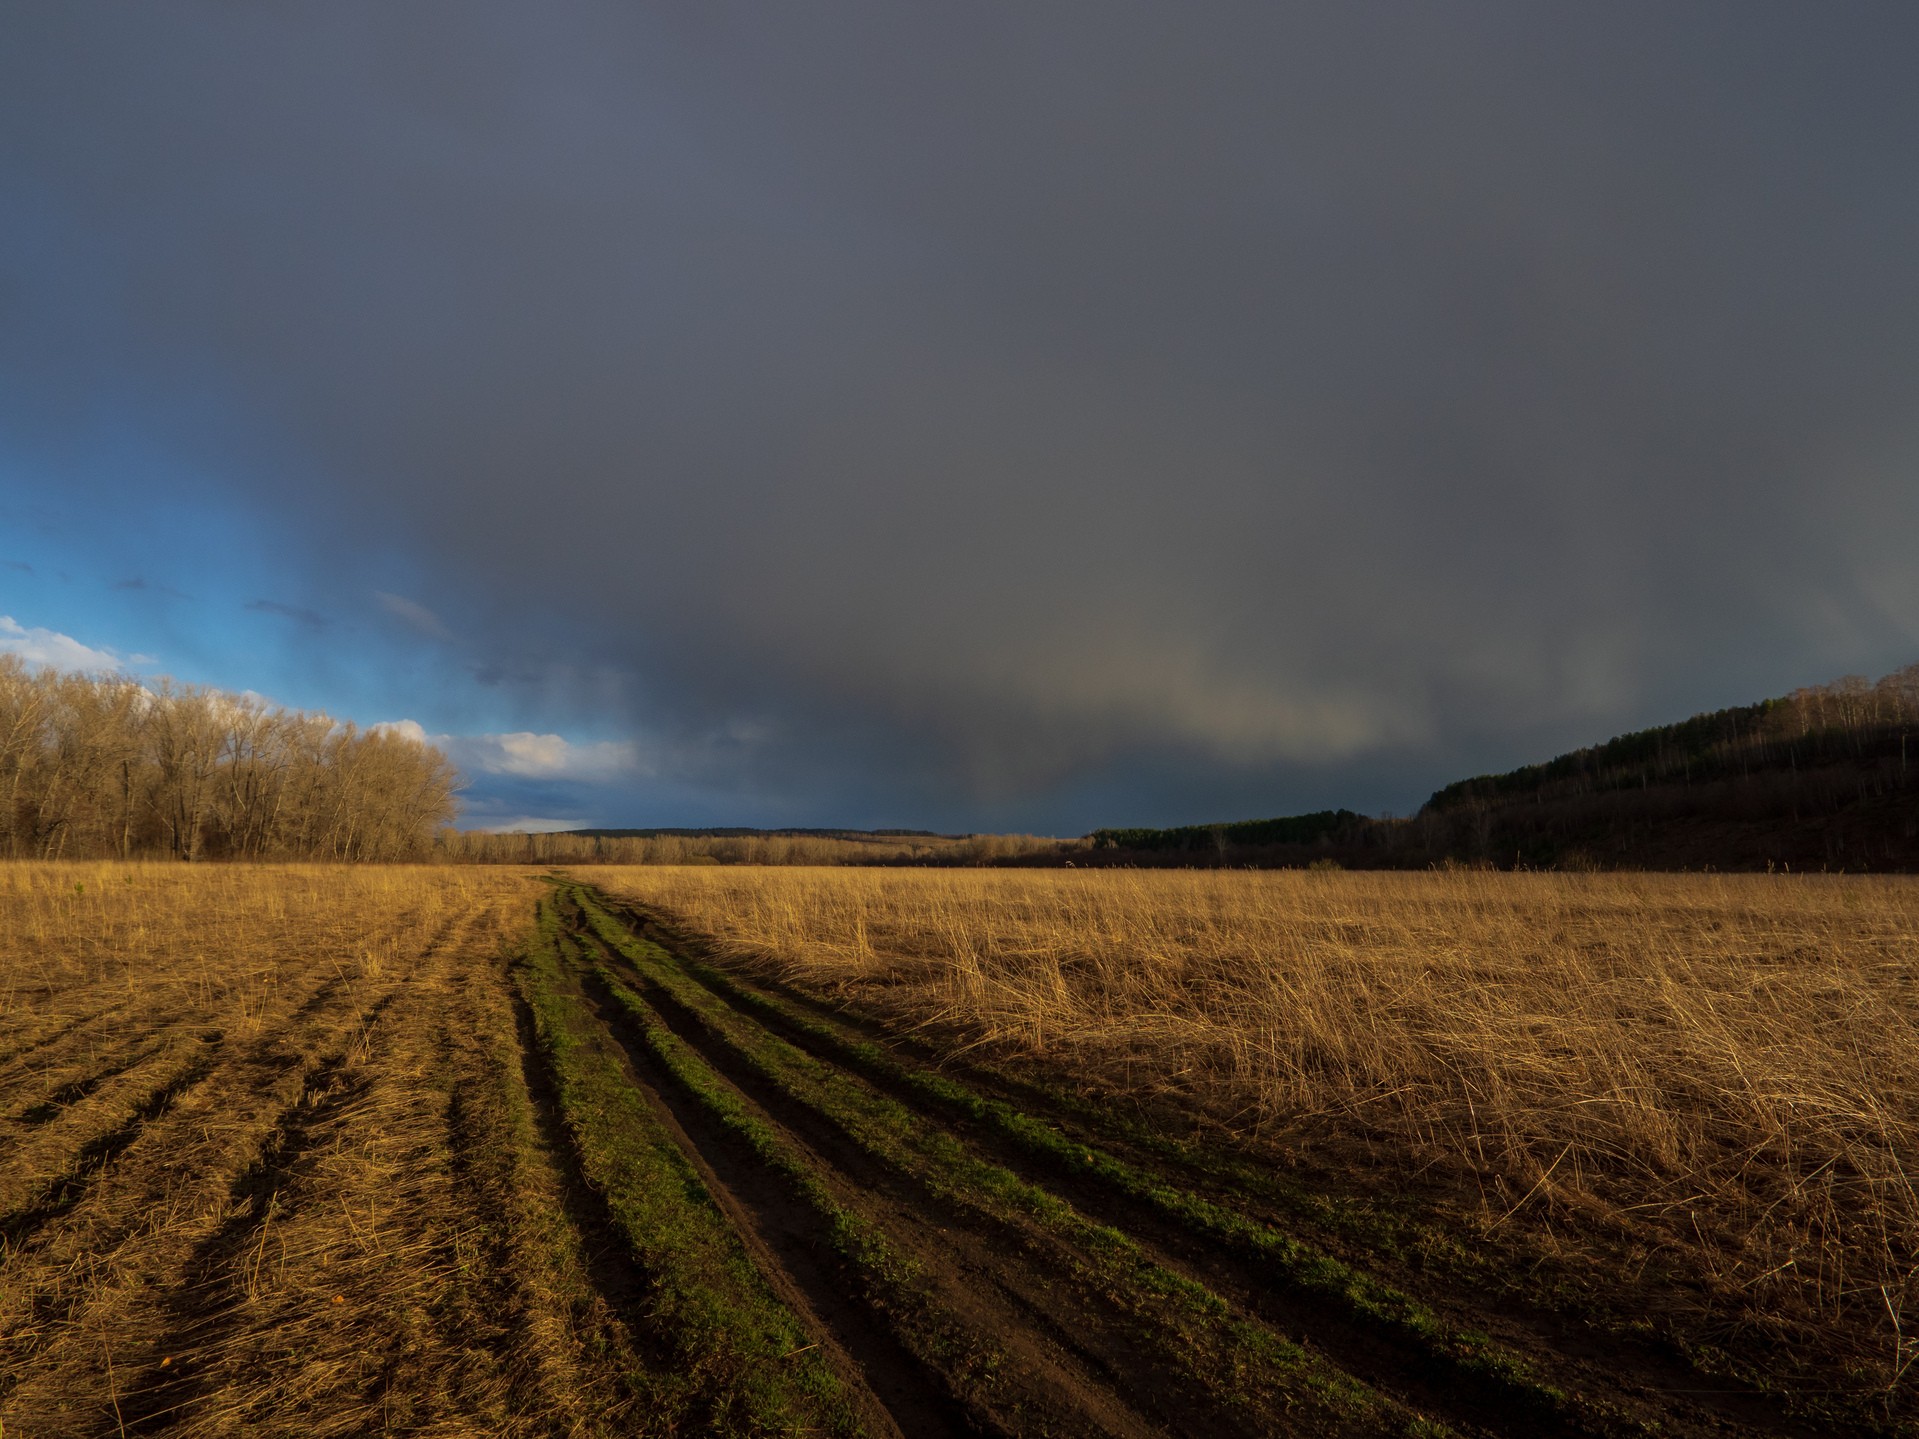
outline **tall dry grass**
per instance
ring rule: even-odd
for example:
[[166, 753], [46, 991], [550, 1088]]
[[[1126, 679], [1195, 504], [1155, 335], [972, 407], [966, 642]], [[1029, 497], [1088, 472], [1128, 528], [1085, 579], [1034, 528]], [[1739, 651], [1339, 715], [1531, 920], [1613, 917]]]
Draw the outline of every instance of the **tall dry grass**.
[[1478, 1181], [1487, 1226], [1565, 1216], [1637, 1236], [1650, 1258], [1681, 1253], [1749, 1316], [1872, 1330], [1873, 1365], [1892, 1380], [1919, 1355], [1919, 936], [1919, 882], [1904, 878], [1450, 873], [733, 870], [591, 871], [591, 881], [677, 916], [741, 959], [1002, 1055], [1045, 1056], [1135, 1091], [1176, 1091], [1225, 1122], [1429, 1165], [1437, 1161]]
[[502, 1213], [546, 1212], [536, 1170], [520, 1164], [508, 1105], [519, 1063], [502, 953], [529, 921], [541, 886], [525, 872], [495, 868], [0, 862], [0, 1229], [0, 1430], [7, 1434], [190, 1433], [195, 1435], [390, 1432], [397, 1414], [434, 1413], [437, 1433], [533, 1433], [512, 1366], [532, 1363], [492, 1249]]
[[137, 1006], [171, 1001], [248, 1026], [276, 1007], [291, 983], [338, 972], [373, 979], [422, 951], [437, 932], [510, 890], [534, 891], [523, 875], [425, 865], [186, 865], [164, 862], [15, 862], [0, 862], [0, 1049], [9, 1035], [47, 1028], [67, 1013], [131, 999]]

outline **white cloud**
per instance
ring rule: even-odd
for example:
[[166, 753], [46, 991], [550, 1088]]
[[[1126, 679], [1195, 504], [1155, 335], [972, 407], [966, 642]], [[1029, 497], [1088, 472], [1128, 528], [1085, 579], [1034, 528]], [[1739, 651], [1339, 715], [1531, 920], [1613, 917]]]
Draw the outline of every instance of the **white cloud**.
[[575, 767], [574, 747], [564, 738], [556, 734], [536, 734], [529, 732], [515, 732], [482, 737], [486, 747], [478, 752], [478, 761], [488, 772], [533, 777], [559, 776]]
[[452, 642], [453, 636], [441, 619], [430, 609], [407, 597], [386, 592], [374, 591], [375, 597], [386, 611], [422, 635], [443, 642]]
[[[29, 664], [42, 665], [65, 671], [119, 671], [128, 663], [110, 651], [92, 648], [67, 635], [43, 628], [22, 626], [10, 616], [0, 615], [0, 653], [16, 654]], [[145, 657], [134, 657], [137, 662]]]
[[[637, 744], [631, 741], [571, 742], [561, 735], [519, 732], [473, 735], [431, 735], [416, 720], [402, 719], [373, 727], [441, 748], [465, 772], [523, 778], [595, 782], [646, 774]], [[572, 821], [552, 821], [557, 827], [567, 827]]]
[[422, 744], [443, 744], [451, 737], [443, 736], [430, 736], [422, 725], [410, 718], [397, 721], [380, 722], [370, 727], [372, 731], [395, 734]]
[[594, 781], [634, 775], [642, 769], [637, 745], [630, 741], [574, 743], [557, 734], [516, 732], [455, 738], [452, 742], [454, 762], [471, 766], [485, 773], [530, 778]]

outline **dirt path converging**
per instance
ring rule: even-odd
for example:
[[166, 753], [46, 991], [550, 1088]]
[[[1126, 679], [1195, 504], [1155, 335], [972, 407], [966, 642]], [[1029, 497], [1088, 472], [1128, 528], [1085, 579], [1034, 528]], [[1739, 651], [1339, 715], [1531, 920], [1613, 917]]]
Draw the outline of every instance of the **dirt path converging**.
[[386, 938], [309, 944], [250, 983], [50, 988], [46, 1015], [12, 1014], [0, 1079], [0, 1426], [3, 1435], [865, 1435], [880, 1439], [1010, 1436], [1682, 1436], [1807, 1433], [1744, 1396], [1678, 1396], [1691, 1375], [1590, 1336], [1556, 1336], [1479, 1314], [1468, 1296], [1428, 1296], [1290, 1221], [1253, 1178], [1202, 1163], [1050, 1091], [939, 1063], [879, 1025], [715, 964], [647, 914], [566, 879], [501, 876], [420, 894]]
[[930, 1402], [948, 1426], [972, 1432], [1121, 1434], [1436, 1433], [1503, 1435], [1806, 1433], [1765, 1408], [1675, 1393], [1690, 1376], [1581, 1336], [1570, 1344], [1494, 1341], [1478, 1326], [1470, 1304], [1433, 1305], [1277, 1226], [1271, 1212], [1138, 1147], [1106, 1143], [1067, 1105], [930, 1070], [868, 1028], [709, 964], [645, 915], [580, 886], [561, 885], [525, 979], [557, 996], [594, 1044], [616, 1046], [618, 1078], [669, 1119], [672, 1135], [792, 1307], [905, 1433]]

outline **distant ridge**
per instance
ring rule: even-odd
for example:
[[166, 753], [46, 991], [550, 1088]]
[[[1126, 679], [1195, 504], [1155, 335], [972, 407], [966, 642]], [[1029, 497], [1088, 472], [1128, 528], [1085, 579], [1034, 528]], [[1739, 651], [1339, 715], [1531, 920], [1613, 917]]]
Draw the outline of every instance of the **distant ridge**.
[[1624, 735], [1511, 771], [1459, 780], [1438, 790], [1411, 820], [1374, 820], [1343, 810], [1256, 821], [1162, 829], [1102, 829], [1090, 835], [1093, 863], [1297, 865], [1319, 860], [1364, 867], [1413, 867], [1449, 861], [1557, 868], [1919, 870], [1919, 664], [1872, 682], [1858, 676]]
[[1309, 846], [1333, 839], [1372, 823], [1354, 811], [1339, 809], [1261, 820], [1167, 828], [1098, 829], [1087, 837], [1095, 847], [1153, 851], [1198, 852], [1277, 846]]
[[559, 833], [591, 838], [753, 838], [798, 837], [844, 839], [850, 840], [919, 838], [936, 839], [960, 839], [966, 836], [948, 835], [921, 829], [879, 829], [867, 830], [787, 827], [771, 829], [744, 827], [656, 827], [652, 828], [588, 828], [563, 831]]

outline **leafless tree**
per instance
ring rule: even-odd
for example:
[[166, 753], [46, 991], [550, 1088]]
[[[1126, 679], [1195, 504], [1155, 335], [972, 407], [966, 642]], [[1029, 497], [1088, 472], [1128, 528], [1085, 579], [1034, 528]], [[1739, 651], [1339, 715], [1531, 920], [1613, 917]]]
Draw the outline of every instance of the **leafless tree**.
[[459, 776], [439, 750], [388, 729], [364, 731], [326, 716], [271, 707], [258, 699], [164, 681], [146, 685], [123, 675], [82, 675], [31, 668], [14, 656], [0, 656], [0, 854], [45, 858], [166, 854], [184, 860], [215, 858], [401, 859], [428, 855], [436, 832], [455, 818]]

